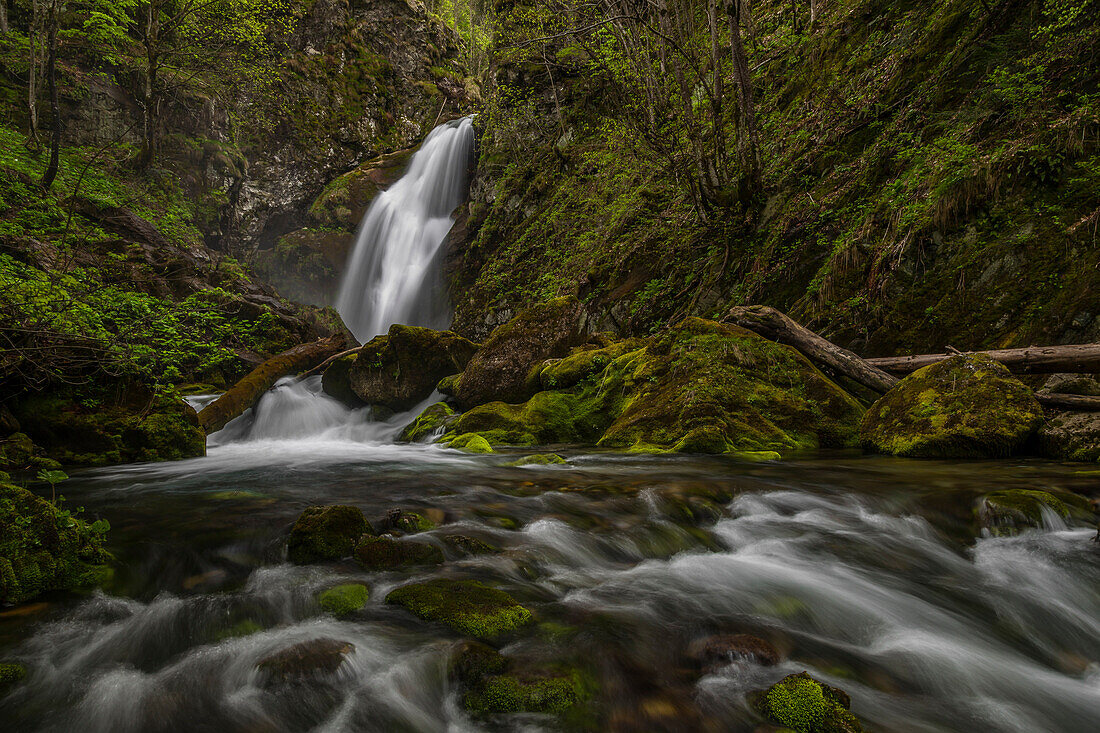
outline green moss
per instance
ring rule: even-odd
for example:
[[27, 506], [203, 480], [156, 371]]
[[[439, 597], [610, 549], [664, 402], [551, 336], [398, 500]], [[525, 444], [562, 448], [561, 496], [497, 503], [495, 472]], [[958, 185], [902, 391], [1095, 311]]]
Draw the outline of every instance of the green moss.
[[464, 699], [464, 706], [473, 713], [513, 713], [518, 712], [563, 713], [585, 698], [585, 690], [579, 675], [574, 673], [562, 675], [542, 675], [524, 679], [508, 674], [495, 676], [486, 680], [478, 690], [467, 693]]
[[1004, 366], [984, 355], [952, 357], [916, 371], [901, 381], [866, 412], [861, 429], [861, 437], [865, 445], [881, 452], [900, 456], [954, 458], [1007, 456], [1018, 450], [1043, 421], [1042, 409], [1031, 390], [1012, 375]]
[[250, 619], [246, 619], [236, 623], [229, 627], [215, 634], [214, 639], [218, 641], [230, 638], [238, 638], [248, 636], [263, 631], [264, 627], [254, 620]]
[[326, 590], [317, 595], [317, 599], [321, 607], [327, 612], [337, 617], [345, 616], [364, 607], [369, 597], [369, 590], [365, 585], [354, 583], [352, 584], [342, 584]]
[[494, 452], [490, 443], [485, 437], [475, 433], [463, 433], [447, 441], [448, 447], [469, 453], [482, 454]]
[[424, 543], [397, 539], [387, 536], [376, 537], [364, 536], [355, 548], [354, 553], [356, 560], [366, 569], [376, 571], [392, 570], [404, 567], [437, 564], [442, 563], [444, 559], [441, 551], [436, 546]]
[[1019, 489], [1010, 489], [991, 493], [983, 497], [975, 511], [982, 525], [996, 535], [1009, 534], [1024, 526], [1043, 527], [1043, 509], [1047, 510], [1064, 519], [1076, 518], [1091, 522], [1096, 519], [1089, 501], [1084, 497], [1068, 492]]
[[431, 530], [436, 527], [435, 523], [429, 519], [418, 513], [401, 510], [396, 510], [390, 513], [389, 522], [393, 529], [405, 534], [412, 534]]
[[27, 674], [27, 669], [23, 664], [6, 662], [0, 664], [0, 694], [6, 693], [9, 688], [24, 680]]
[[532, 613], [505, 592], [474, 581], [440, 579], [427, 582], [403, 586], [391, 592], [385, 602], [400, 605], [424, 620], [442, 623], [457, 631], [477, 638], [492, 639], [512, 631], [532, 621]]
[[511, 462], [505, 465], [518, 467], [532, 465], [558, 465], [567, 463], [565, 459], [560, 455], [549, 453], [551, 454], [535, 454], [523, 457]]
[[49, 590], [76, 590], [99, 585], [109, 573], [109, 555], [103, 548], [105, 534], [110, 526], [104, 519], [88, 524], [24, 489], [8, 485], [0, 487], [0, 604], [21, 603]]
[[818, 682], [803, 672], [787, 676], [755, 699], [756, 708], [766, 717], [801, 733], [857, 733], [863, 730], [860, 721], [847, 710], [850, 704], [846, 693]]
[[438, 402], [428, 407], [411, 423], [404, 428], [399, 437], [399, 441], [410, 442], [419, 442], [431, 436], [447, 424], [449, 418], [454, 415], [454, 411], [446, 403]]
[[364, 533], [373, 533], [373, 529], [357, 507], [342, 505], [310, 506], [300, 515], [292, 529], [287, 544], [288, 559], [293, 563], [300, 564], [337, 559], [349, 556]]

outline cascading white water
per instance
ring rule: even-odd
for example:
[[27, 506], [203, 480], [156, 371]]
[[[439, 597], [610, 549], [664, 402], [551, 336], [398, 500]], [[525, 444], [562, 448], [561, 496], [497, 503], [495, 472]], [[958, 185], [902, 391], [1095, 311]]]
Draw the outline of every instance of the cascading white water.
[[364, 216], [351, 257], [345, 270], [336, 307], [353, 334], [363, 342], [386, 332], [393, 323], [441, 328], [447, 325], [449, 306], [442, 288], [441, 267], [441, 246], [454, 222], [453, 212], [467, 194], [467, 171], [474, 142], [471, 117], [440, 125], [433, 130], [413, 157], [407, 173], [391, 187], [377, 196]]

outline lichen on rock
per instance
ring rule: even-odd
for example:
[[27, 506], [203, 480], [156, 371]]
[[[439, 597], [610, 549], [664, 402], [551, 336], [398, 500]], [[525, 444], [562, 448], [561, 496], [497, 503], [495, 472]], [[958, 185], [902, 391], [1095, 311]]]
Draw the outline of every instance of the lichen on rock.
[[1003, 365], [981, 354], [954, 356], [918, 370], [901, 381], [868, 409], [861, 427], [861, 438], [866, 446], [883, 453], [908, 457], [965, 458], [1004, 457], [1018, 451], [1044, 420], [1042, 409], [1031, 390], [1016, 378]]

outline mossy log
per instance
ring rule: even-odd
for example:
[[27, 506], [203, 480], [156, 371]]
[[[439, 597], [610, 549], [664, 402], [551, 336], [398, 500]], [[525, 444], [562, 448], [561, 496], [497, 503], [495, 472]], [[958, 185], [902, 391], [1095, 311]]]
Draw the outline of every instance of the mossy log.
[[898, 382], [898, 378], [884, 371], [850, 351], [831, 342], [799, 324], [785, 314], [769, 306], [732, 307], [724, 320], [750, 330], [764, 337], [795, 348], [827, 371], [846, 376], [867, 387], [881, 393], [888, 391]]
[[219, 430], [250, 407], [282, 377], [306, 370], [345, 349], [347, 344], [345, 335], [339, 334], [294, 347], [262, 363], [220, 397], [198, 413], [199, 421], [208, 434]]
[[[1100, 373], [1100, 344], [1085, 344], [1081, 345], [1060, 345], [1041, 347], [1032, 346], [1023, 348], [992, 350], [966, 353], [981, 353], [1001, 363], [1014, 373], [1019, 374], [1084, 373]], [[871, 366], [893, 374], [907, 374], [947, 358], [959, 352], [875, 358], [865, 360]]]

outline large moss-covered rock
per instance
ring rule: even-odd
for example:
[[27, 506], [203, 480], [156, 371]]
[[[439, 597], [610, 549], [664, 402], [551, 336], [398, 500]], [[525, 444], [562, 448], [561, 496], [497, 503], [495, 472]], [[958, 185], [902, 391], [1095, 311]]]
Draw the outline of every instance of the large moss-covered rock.
[[356, 507], [346, 505], [310, 506], [297, 519], [291, 531], [287, 544], [288, 559], [293, 563], [300, 564], [337, 559], [349, 556], [363, 535], [373, 533], [373, 529], [365, 518], [361, 510]]
[[954, 458], [1002, 457], [1016, 452], [1043, 421], [1042, 409], [1031, 390], [1011, 374], [1003, 365], [984, 355], [957, 355], [918, 370], [901, 381], [866, 412], [861, 428], [861, 437], [865, 445], [880, 452], [900, 456]]
[[104, 519], [90, 524], [57, 509], [54, 505], [24, 489], [0, 484], [0, 605], [27, 601], [46, 591], [82, 589], [96, 585], [104, 579], [108, 572], [109, 554], [103, 549], [104, 537], [110, 526]]
[[994, 535], [1009, 535], [1025, 528], [1043, 528], [1045, 514], [1064, 520], [1074, 518], [1090, 522], [1096, 519], [1089, 500], [1082, 496], [1061, 490], [1007, 489], [985, 495], [979, 502], [976, 511], [981, 527]]
[[442, 378], [463, 370], [478, 348], [477, 344], [449, 331], [442, 332], [424, 328], [399, 325], [393, 325], [386, 336], [377, 337], [360, 350], [348, 373], [351, 388], [359, 398], [368, 404], [382, 405], [396, 411], [407, 410], [428, 397]]
[[467, 408], [493, 401], [518, 402], [526, 399], [536, 390], [532, 389], [529, 378], [532, 369], [547, 359], [566, 356], [571, 348], [585, 341], [587, 318], [582, 304], [574, 297], [563, 297], [529, 308], [494, 330], [454, 385], [454, 394], [462, 405]]
[[358, 358], [358, 353], [350, 353], [333, 360], [325, 369], [322, 375], [322, 391], [350, 407], [361, 407], [365, 404], [352, 389], [350, 379], [350, 371], [352, 366]]
[[429, 406], [411, 423], [404, 428], [399, 436], [398, 440], [404, 442], [417, 442], [422, 441], [430, 437], [437, 431], [448, 423], [450, 418], [455, 414], [453, 409], [445, 403], [439, 402]]
[[493, 639], [529, 623], [532, 619], [532, 613], [505, 592], [476, 581], [438, 579], [432, 581], [407, 585], [396, 589], [388, 594], [385, 602], [402, 606], [415, 615], [425, 620], [443, 623], [458, 632], [481, 639]]
[[50, 469], [60, 467], [57, 462], [44, 456], [42, 449], [35, 445], [29, 436], [20, 432], [15, 432], [0, 440], [0, 470], [10, 471], [17, 470], [26, 470], [38, 468], [45, 468]]
[[[759, 451], [784, 452], [855, 445], [862, 410], [859, 404], [794, 350], [735, 326], [691, 318], [645, 342], [573, 355], [557, 363], [544, 365], [540, 373], [549, 383], [572, 384], [568, 389], [544, 390], [518, 406], [497, 401], [476, 407], [461, 415], [451, 427], [452, 433], [477, 432], [493, 444], [524, 445], [597, 442], [599, 446], [637, 450], [712, 453]], [[583, 356], [584, 367], [574, 367], [569, 361]]]
[[801, 733], [859, 733], [863, 730], [860, 721], [849, 711], [851, 698], [843, 691], [821, 683], [804, 672], [787, 676], [765, 691], [753, 696], [752, 701], [758, 712], [767, 719]]

